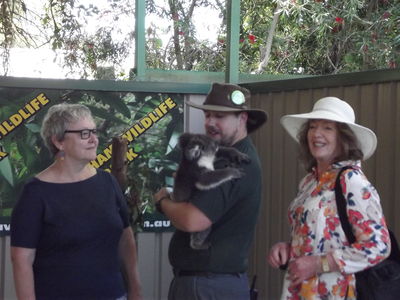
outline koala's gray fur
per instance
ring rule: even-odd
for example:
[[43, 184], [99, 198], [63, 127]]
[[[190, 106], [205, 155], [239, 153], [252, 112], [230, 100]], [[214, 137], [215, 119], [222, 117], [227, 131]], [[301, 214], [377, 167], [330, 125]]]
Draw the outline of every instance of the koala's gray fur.
[[[243, 175], [242, 171], [236, 167], [232, 166], [215, 170], [214, 167], [214, 162], [217, 157], [222, 157], [226, 159], [234, 165], [236, 163], [249, 162], [248, 156], [231, 147], [220, 147], [216, 141], [203, 134], [199, 134], [183, 133], [179, 139], [179, 145], [182, 151], [182, 158], [176, 173], [173, 192], [173, 200], [179, 202], [188, 201], [193, 193], [196, 189], [203, 190], [208, 190], [216, 187], [227, 181], [242, 177]], [[190, 244], [193, 249], [207, 249], [210, 245], [206, 240], [211, 229], [211, 227], [203, 231], [191, 234], [191, 242]]]

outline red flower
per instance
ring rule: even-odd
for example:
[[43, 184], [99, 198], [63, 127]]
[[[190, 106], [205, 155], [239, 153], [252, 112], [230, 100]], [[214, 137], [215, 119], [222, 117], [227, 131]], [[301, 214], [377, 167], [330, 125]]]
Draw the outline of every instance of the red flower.
[[291, 296], [290, 300], [300, 300], [299, 292], [300, 290], [301, 285], [293, 286], [295, 285], [290, 285], [288, 289], [288, 290], [291, 294]]
[[371, 34], [371, 38], [372, 42], [376, 42], [378, 37], [377, 33], [376, 32], [372, 32]]
[[327, 240], [331, 240], [331, 234], [328, 228], [329, 227], [325, 227], [323, 233], [324, 238]]
[[239, 42], [239, 43], [243, 43], [244, 41], [244, 39], [240, 39]]
[[329, 229], [329, 230], [334, 231], [335, 229], [340, 223], [339, 219], [334, 217], [329, 217], [326, 219], [326, 223]]
[[359, 243], [353, 243], [352, 245], [355, 249], [360, 250], [363, 248], [363, 245]]
[[384, 227], [382, 227], [381, 232], [381, 239], [384, 243], [388, 243], [389, 239], [389, 235], [388, 230]]
[[396, 62], [394, 61], [390, 61], [388, 64], [389, 68], [396, 68], [397, 66]]
[[308, 244], [304, 245], [301, 248], [301, 254], [303, 255], [308, 253], [312, 253], [314, 249], [313, 249], [312, 245]]
[[377, 256], [375, 257], [377, 258], [368, 260], [368, 262], [375, 265], [376, 264], [384, 260], [385, 258], [382, 256]]
[[366, 241], [368, 242], [363, 243], [363, 248], [366, 249], [370, 249], [374, 247], [376, 247], [376, 243], [371, 241]]
[[300, 233], [303, 235], [307, 235], [310, 230], [308, 226], [305, 224], [301, 226], [299, 230], [299, 234]]
[[362, 230], [363, 234], [371, 234], [372, 232], [372, 228], [371, 230], [372, 224], [371, 224], [372, 222], [368, 220], [369, 221], [364, 221], [359, 224], [359, 228]]
[[338, 294], [342, 297], [344, 297], [348, 289], [348, 281], [345, 279], [341, 280], [338, 280], [338, 284], [339, 292]]
[[344, 20], [344, 19], [340, 17], [336, 17], [335, 20], [335, 22], [339, 24], [343, 24]]
[[297, 257], [298, 256], [307, 255], [307, 253], [312, 253], [313, 251], [314, 250], [312, 245], [311, 244], [311, 239], [308, 238], [304, 240], [302, 245], [300, 245], [293, 250], [293, 255]]
[[388, 19], [391, 15], [391, 13], [387, 11], [382, 15], [383, 20], [384, 19]]
[[[367, 200], [365, 199], [369, 199], [371, 195], [370, 191], [366, 189], [366, 190], [363, 191], [362, 195], [362, 199]], [[368, 46], [366, 45], [363, 46], [363, 51], [366, 52], [368, 51]]]
[[223, 44], [225, 43], [225, 40], [223, 39], [218, 39], [218, 43]]
[[184, 35], [184, 32], [183, 31], [179, 31], [178, 34], [182, 36]]
[[255, 43], [256, 37], [255, 35], [251, 34], [249, 34], [248, 37], [250, 43], [253, 44]]
[[363, 219], [363, 215], [359, 212], [354, 210], [350, 210], [348, 211], [349, 219], [350, 223], [352, 224], [356, 224], [361, 220]]
[[326, 283], [322, 281], [321, 280], [318, 284], [318, 293], [321, 297], [323, 295], [328, 295], [328, 291], [326, 287]]

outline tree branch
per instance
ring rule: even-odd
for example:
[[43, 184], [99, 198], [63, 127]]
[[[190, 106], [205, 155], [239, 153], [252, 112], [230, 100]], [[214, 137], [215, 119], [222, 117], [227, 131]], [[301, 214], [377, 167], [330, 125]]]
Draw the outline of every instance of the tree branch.
[[269, 62], [272, 45], [273, 39], [275, 32], [276, 27], [281, 13], [281, 7], [279, 2], [278, 2], [274, 12], [273, 19], [271, 23], [268, 33], [267, 41], [265, 46], [262, 51], [261, 56], [263, 59], [258, 66], [256, 73], [260, 74], [265, 69]]
[[174, 32], [173, 37], [175, 54], [177, 62], [177, 66], [179, 70], [183, 68], [183, 61], [181, 52], [181, 48], [179, 42], [179, 28], [178, 17], [178, 13], [175, 3], [176, 5], [175, 0], [170, 0], [168, 1], [170, 8], [170, 13], [173, 20], [173, 30]]

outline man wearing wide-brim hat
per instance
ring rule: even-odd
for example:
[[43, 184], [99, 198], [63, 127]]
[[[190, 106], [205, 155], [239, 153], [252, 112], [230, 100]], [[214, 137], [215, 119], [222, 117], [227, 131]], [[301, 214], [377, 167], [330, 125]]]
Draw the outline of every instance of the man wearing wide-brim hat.
[[[169, 258], [174, 271], [174, 278], [169, 289], [169, 299], [249, 299], [249, 287], [247, 273], [249, 248], [253, 237], [261, 200], [261, 168], [258, 155], [248, 133], [253, 132], [266, 122], [267, 114], [263, 110], [249, 109], [251, 93], [246, 89], [237, 85], [214, 83], [203, 104], [199, 105], [188, 101], [187, 105], [203, 110], [205, 117], [205, 131], [208, 136], [226, 146], [231, 146], [250, 157], [250, 163], [243, 163], [239, 165], [244, 174], [241, 178], [229, 181], [215, 188], [205, 191], [195, 191], [189, 202], [174, 202], [170, 200], [166, 189], [162, 189], [154, 196], [158, 205], [177, 229], [172, 238], [169, 249]], [[199, 250], [190, 248], [190, 233], [204, 230], [211, 227], [211, 231], [208, 237], [210, 248]], [[217, 164], [214, 168], [220, 168], [226, 166]]]
[[214, 83], [210, 92], [207, 96], [203, 104], [201, 105], [189, 101], [185, 102], [190, 106], [201, 109], [204, 111], [225, 112], [232, 112], [236, 113], [243, 112], [247, 113], [247, 123], [246, 125], [247, 133], [253, 132], [266, 122], [267, 118], [266, 112], [262, 110], [249, 108], [250, 100], [251, 96], [248, 90], [239, 86], [231, 84], [226, 84]]

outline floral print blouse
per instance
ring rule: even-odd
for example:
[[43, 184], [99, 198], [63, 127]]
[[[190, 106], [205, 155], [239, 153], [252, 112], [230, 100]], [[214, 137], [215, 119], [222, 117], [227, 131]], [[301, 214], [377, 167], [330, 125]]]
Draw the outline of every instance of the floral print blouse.
[[[315, 276], [294, 287], [290, 285], [290, 281], [286, 273], [283, 286], [282, 300], [310, 299], [356, 299], [355, 290], [355, 280], [354, 273], [379, 263], [390, 254], [390, 240], [382, 210], [378, 193], [364, 175], [359, 161], [343, 161], [332, 165], [318, 180], [316, 170], [309, 173], [301, 180], [298, 193], [296, 197], [289, 206], [289, 220], [291, 227], [291, 258], [309, 255], [322, 255], [331, 252], [341, 271], [337, 272], [323, 273]], [[353, 168], [342, 172], [341, 181], [343, 193], [347, 202], [347, 212], [356, 240], [352, 245], [348, 243], [340, 222], [336, 207], [334, 187], [337, 174], [341, 168], [350, 164]]]

